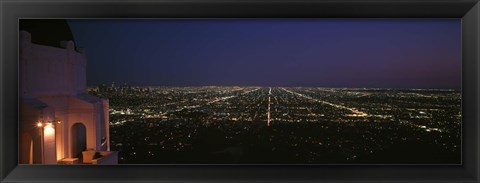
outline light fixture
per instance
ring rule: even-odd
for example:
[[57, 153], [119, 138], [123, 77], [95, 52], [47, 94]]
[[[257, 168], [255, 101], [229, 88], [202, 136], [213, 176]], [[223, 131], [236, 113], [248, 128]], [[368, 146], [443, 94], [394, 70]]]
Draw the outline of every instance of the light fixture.
[[59, 124], [61, 123], [61, 118], [59, 117], [55, 117], [55, 121]]
[[45, 121], [47, 122], [41, 121], [37, 122], [36, 126], [40, 128], [41, 127], [45, 127], [43, 126], [48, 127], [44, 125], [47, 125], [52, 128], [54, 128], [54, 124], [53, 126], [54, 123], [60, 124], [62, 123], [60, 119], [60, 118], [57, 117], [55, 120], [56, 121]]
[[46, 123], [45, 127], [44, 128], [44, 132], [46, 136], [48, 136], [54, 134], [54, 127], [52, 123]]

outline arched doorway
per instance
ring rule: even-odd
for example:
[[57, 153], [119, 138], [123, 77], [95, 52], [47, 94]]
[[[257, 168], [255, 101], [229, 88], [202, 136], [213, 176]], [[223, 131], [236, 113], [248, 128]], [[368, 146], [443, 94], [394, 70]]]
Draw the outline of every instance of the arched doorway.
[[33, 164], [33, 140], [30, 134], [26, 133], [22, 133], [20, 137], [20, 145], [19, 143], [20, 153], [19, 164]]
[[71, 156], [74, 157], [79, 157], [80, 154], [81, 156], [82, 151], [86, 150], [86, 126], [81, 123], [76, 123], [72, 126], [71, 131]]

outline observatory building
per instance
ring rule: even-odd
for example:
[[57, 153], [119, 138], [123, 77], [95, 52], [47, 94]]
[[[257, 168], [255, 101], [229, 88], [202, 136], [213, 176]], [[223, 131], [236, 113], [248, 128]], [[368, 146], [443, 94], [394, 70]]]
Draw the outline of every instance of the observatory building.
[[19, 164], [117, 164], [118, 160], [117, 152], [110, 150], [109, 123], [109, 101], [87, 94], [86, 89], [86, 60], [84, 50], [76, 47], [69, 26], [65, 20], [20, 20], [19, 45]]

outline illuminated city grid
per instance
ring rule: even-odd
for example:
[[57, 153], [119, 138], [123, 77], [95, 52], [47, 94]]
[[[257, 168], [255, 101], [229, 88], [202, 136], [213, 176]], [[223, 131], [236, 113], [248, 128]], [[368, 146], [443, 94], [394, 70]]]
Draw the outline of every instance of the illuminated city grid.
[[351, 164], [381, 164], [385, 163], [398, 164], [408, 163], [421, 164], [440, 164], [461, 163], [461, 92], [457, 90], [341, 88], [271, 87], [219, 87], [215, 86], [195, 87], [137, 87], [125, 85], [101, 86], [88, 88], [90, 93], [110, 100], [110, 129], [112, 150], [119, 151], [119, 163], [132, 164], [197, 164]]

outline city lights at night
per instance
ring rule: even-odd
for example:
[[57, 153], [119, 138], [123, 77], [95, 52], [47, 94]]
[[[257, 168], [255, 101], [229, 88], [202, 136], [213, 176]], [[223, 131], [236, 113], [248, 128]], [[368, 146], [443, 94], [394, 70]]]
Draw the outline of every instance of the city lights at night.
[[[460, 111], [460, 92], [455, 90], [417, 90], [350, 88], [261, 87], [134, 87], [121, 84], [88, 88], [90, 93], [110, 100], [110, 127], [113, 149], [120, 151], [120, 163], [287, 163], [437, 163], [437, 157], [449, 158], [441, 163], [459, 163], [461, 118]], [[152, 155], [153, 151], [157, 156]]]
[[106, 19], [20, 20], [19, 49], [20, 138], [19, 153], [19, 164], [461, 164], [462, 144], [461, 19], [343, 19]]

